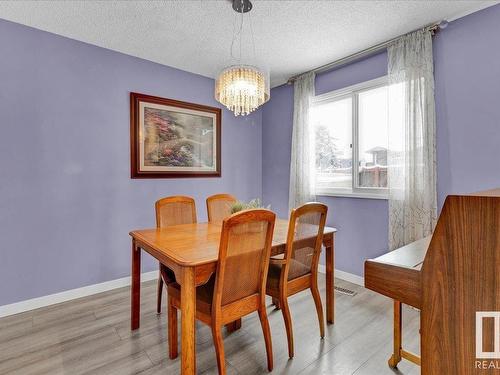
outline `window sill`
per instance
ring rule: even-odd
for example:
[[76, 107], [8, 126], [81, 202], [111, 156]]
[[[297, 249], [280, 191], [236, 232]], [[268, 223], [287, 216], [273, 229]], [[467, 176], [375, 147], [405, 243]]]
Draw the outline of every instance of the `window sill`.
[[320, 190], [316, 192], [317, 197], [318, 196], [340, 197], [351, 198], [372, 199], [387, 200], [389, 199], [387, 194], [375, 193], [353, 192], [341, 192], [329, 190]]

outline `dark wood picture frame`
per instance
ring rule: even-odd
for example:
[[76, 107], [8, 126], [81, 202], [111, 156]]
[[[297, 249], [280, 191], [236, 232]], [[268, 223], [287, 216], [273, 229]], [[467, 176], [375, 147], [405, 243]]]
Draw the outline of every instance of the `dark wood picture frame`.
[[[131, 178], [182, 178], [205, 177], [221, 177], [221, 109], [219, 108], [196, 104], [170, 99], [132, 92], [130, 94], [130, 133], [131, 167]], [[215, 139], [215, 151], [216, 155], [215, 166], [215, 170], [205, 171], [146, 171], [140, 169], [140, 118], [140, 103], [143, 102], [162, 105], [184, 109], [205, 112], [215, 116], [215, 128], [216, 132]]]

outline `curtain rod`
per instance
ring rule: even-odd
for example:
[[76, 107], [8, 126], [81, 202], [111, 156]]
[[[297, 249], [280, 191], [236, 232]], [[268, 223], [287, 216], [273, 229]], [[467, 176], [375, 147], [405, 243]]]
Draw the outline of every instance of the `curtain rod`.
[[375, 54], [385, 49], [396, 41], [403, 36], [422, 29], [423, 30], [431, 31], [433, 34], [442, 28], [445, 28], [448, 24], [447, 20], [442, 20], [442, 21], [431, 24], [408, 33], [391, 39], [368, 48], [332, 62], [323, 65], [302, 73], [295, 75], [288, 79], [286, 84], [291, 85], [300, 75], [312, 72], [316, 73], [321, 73], [350, 63], [355, 61]]

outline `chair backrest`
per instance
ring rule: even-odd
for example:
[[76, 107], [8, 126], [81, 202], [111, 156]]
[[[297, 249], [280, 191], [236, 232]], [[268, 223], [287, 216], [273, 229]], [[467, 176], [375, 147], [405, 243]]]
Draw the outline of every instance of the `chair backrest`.
[[253, 209], [239, 212], [223, 220], [219, 252], [219, 260], [216, 275], [213, 306], [217, 308], [256, 294], [260, 295], [263, 303], [265, 298], [265, 286], [267, 278], [274, 226], [276, 216], [272, 211], [264, 209]]
[[206, 199], [207, 210], [208, 216], [208, 221], [214, 223], [222, 223], [223, 220], [231, 215], [231, 205], [237, 201], [235, 197], [229, 194], [217, 194], [211, 196]]
[[296, 208], [291, 212], [288, 231], [285, 258], [286, 261], [282, 273], [283, 280], [291, 280], [310, 273], [317, 274], [317, 271], [321, 249], [328, 207], [322, 203], [311, 202]]
[[193, 198], [185, 196], [172, 196], [166, 197], [155, 202], [156, 218], [156, 223], [158, 228], [160, 228], [175, 225], [197, 223], [195, 202]]

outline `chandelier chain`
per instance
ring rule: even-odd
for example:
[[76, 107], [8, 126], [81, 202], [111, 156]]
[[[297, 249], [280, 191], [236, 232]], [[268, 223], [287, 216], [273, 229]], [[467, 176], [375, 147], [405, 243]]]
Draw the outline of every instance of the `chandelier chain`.
[[250, 31], [252, 40], [253, 54], [254, 60], [256, 60], [256, 50], [254, 36], [252, 20], [252, 17], [250, 13], [249, 12], [249, 17]]

